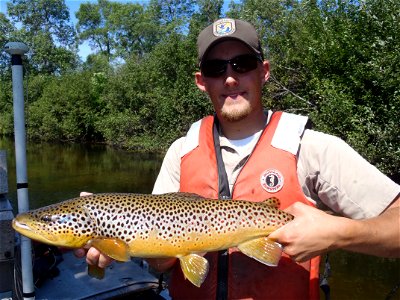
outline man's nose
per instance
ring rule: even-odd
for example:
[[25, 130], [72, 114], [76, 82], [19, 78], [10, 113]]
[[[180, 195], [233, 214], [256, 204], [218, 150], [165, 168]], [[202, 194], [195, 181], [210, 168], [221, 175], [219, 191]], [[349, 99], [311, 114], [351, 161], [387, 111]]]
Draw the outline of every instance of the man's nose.
[[227, 86], [237, 86], [238, 84], [238, 73], [237, 73], [233, 70], [231, 65], [229, 64], [228, 63], [227, 69], [225, 73], [225, 80], [224, 84]]

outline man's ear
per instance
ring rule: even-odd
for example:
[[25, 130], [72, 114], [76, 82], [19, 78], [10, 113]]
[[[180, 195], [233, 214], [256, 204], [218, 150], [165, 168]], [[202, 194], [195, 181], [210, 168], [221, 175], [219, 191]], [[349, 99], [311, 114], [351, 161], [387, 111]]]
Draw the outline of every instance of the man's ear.
[[267, 61], [263, 61], [263, 69], [264, 71], [262, 75], [262, 83], [265, 84], [268, 80], [270, 76], [270, 66], [269, 61], [265, 60]]
[[204, 79], [201, 73], [202, 72], [196, 72], [195, 75], [195, 82], [197, 86], [201, 91], [206, 92], [205, 84]]

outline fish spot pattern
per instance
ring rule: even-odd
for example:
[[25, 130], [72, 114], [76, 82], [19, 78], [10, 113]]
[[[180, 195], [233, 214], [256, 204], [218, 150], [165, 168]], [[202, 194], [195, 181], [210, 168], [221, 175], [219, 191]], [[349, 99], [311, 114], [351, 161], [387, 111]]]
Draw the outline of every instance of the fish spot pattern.
[[257, 203], [239, 200], [225, 200], [205, 199], [192, 194], [180, 193], [160, 194], [162, 195], [140, 194], [107, 193], [75, 198], [30, 212], [41, 221], [42, 230], [50, 228], [53, 232], [73, 235], [86, 238], [95, 237], [116, 238], [129, 243], [136, 240], [151, 241], [160, 246], [167, 245], [177, 248], [184, 248], [188, 245], [200, 247], [207, 243], [218, 243], [222, 235], [229, 236], [239, 232], [250, 232], [256, 229], [260, 232], [267, 232], [271, 227], [276, 228], [285, 224], [294, 217], [276, 208], [278, 206], [263, 202]]
[[[83, 197], [84, 205], [93, 217], [95, 225], [95, 235], [111, 238], [112, 237], [118, 238], [128, 243], [133, 240], [138, 239], [145, 240], [154, 237], [159, 240], [167, 241], [172, 245], [176, 245], [183, 240], [195, 242], [199, 241], [199, 236], [207, 236], [218, 240], [218, 234], [225, 234], [247, 228], [251, 229], [255, 227], [261, 229], [271, 226], [283, 225], [290, 220], [291, 216], [265, 203], [255, 203], [237, 200], [232, 201], [205, 199], [191, 195], [176, 193], [158, 195], [138, 194], [118, 194], [106, 193]], [[82, 215], [76, 215], [74, 219], [81, 220]]]

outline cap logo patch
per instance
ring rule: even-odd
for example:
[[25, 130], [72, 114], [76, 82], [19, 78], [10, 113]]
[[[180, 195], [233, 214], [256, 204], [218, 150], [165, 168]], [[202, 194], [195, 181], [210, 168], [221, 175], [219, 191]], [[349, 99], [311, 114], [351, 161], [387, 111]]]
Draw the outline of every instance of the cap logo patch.
[[270, 193], [275, 193], [282, 189], [284, 182], [284, 178], [282, 174], [282, 173], [277, 170], [273, 169], [268, 169], [263, 172], [260, 177], [260, 183], [264, 190], [265, 190]]
[[220, 19], [213, 24], [213, 34], [216, 36], [223, 36], [233, 34], [236, 30], [235, 20], [231, 19]]

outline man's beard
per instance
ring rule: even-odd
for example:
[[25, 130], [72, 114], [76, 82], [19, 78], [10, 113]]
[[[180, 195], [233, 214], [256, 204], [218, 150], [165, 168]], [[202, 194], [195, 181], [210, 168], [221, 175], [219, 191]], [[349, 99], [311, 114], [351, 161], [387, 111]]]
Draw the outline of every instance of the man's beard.
[[251, 113], [251, 109], [252, 110], [250, 105], [246, 105], [243, 109], [243, 107], [237, 108], [230, 108], [226, 109], [222, 108], [221, 111], [221, 117], [227, 121], [232, 122], [237, 122], [242, 120], [246, 118]]

